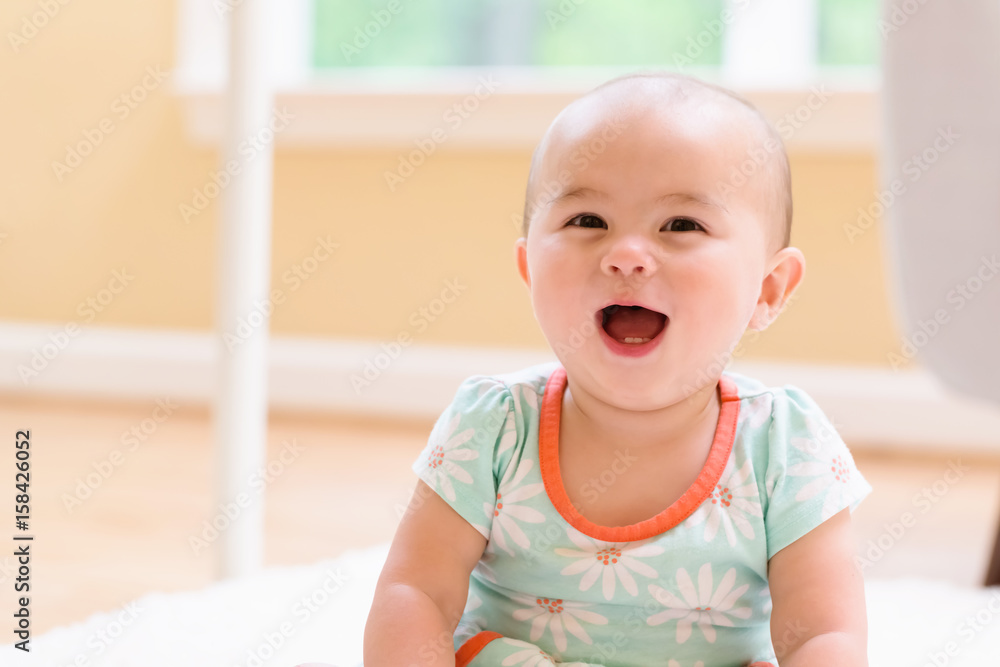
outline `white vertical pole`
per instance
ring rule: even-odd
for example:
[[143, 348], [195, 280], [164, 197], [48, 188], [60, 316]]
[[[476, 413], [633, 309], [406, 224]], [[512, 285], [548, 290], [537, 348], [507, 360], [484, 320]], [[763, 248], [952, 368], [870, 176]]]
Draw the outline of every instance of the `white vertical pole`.
[[[240, 169], [221, 194], [221, 221], [218, 239], [218, 266], [217, 323], [219, 339], [219, 384], [215, 418], [217, 442], [218, 502], [239, 513], [221, 533], [221, 554], [217, 572], [221, 578], [243, 576], [261, 568], [263, 561], [264, 497], [251, 492], [248, 482], [253, 472], [265, 464], [267, 427], [267, 381], [268, 321], [265, 316], [247, 338], [238, 335], [238, 321], [259, 322], [249, 315], [261, 312], [254, 305], [266, 302], [270, 287], [272, 152], [270, 141], [258, 141], [265, 146], [250, 157], [240, 153], [239, 145], [268, 127], [272, 112], [267, 41], [267, 0], [245, 0], [231, 4], [229, 82], [225, 112], [222, 169], [236, 161]], [[240, 493], [251, 500], [249, 506], [240, 506]]]

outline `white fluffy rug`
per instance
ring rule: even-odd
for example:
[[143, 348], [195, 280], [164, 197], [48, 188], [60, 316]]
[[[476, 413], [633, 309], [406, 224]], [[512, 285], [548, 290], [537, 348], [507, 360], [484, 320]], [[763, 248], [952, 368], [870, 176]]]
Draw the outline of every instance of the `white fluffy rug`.
[[[362, 635], [375, 584], [388, 548], [388, 544], [346, 553], [338, 558], [307, 566], [269, 568], [257, 576], [238, 581], [227, 581], [199, 591], [169, 594], [151, 593], [120, 609], [94, 615], [80, 623], [56, 629], [32, 639], [30, 655], [9, 645], [0, 647], [0, 665], [42, 667], [285, 667], [308, 662], [325, 662], [341, 667], [360, 667], [362, 659]], [[991, 667], [1000, 665], [1000, 588], [982, 589], [963, 588], [944, 583], [910, 579], [867, 582], [871, 667]]]

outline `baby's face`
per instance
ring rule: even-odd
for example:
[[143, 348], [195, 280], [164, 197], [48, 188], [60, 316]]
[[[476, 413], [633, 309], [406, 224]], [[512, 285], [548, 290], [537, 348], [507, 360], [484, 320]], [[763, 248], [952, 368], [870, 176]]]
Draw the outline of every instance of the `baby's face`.
[[[730, 353], [757, 312], [763, 279], [769, 269], [769, 241], [774, 222], [767, 218], [766, 193], [753, 181], [722, 196], [720, 185], [729, 182], [733, 168], [746, 158], [752, 135], [727, 109], [710, 105], [635, 114], [619, 113], [598, 100], [559, 120], [538, 166], [534, 190], [537, 198], [527, 237], [516, 242], [517, 263], [529, 288], [536, 319], [570, 378], [632, 410], [654, 409], [680, 401], [694, 389], [715, 383]], [[606, 318], [604, 308], [612, 304], [640, 305], [649, 310]]]

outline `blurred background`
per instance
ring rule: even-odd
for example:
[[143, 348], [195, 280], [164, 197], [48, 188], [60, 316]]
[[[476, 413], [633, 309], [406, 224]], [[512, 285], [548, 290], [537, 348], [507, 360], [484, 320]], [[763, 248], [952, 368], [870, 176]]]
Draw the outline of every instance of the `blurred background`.
[[[225, 128], [226, 22], [240, 0], [127, 1], [9, 0], [2, 4], [0, 200], [0, 437], [11, 442], [17, 429], [31, 429], [34, 630], [37, 634], [112, 609], [150, 591], [194, 590], [214, 582], [219, 544], [208, 524], [219, 513], [213, 411], [218, 357], [266, 327], [270, 330], [267, 463], [249, 488], [265, 509], [264, 565], [297, 565], [389, 540], [415, 481], [409, 467], [460, 381], [471, 374], [509, 371], [554, 358], [541, 334], [513, 260], [531, 151], [550, 121], [567, 102], [617, 74], [649, 67], [678, 70], [727, 85], [757, 104], [784, 136], [792, 164], [795, 213], [791, 242], [807, 256], [806, 280], [778, 322], [739, 346], [732, 367], [772, 384], [797, 383], [813, 395], [841, 432], [876, 492], [858, 509], [859, 547], [871, 577], [922, 576], [975, 585], [985, 570], [1000, 506], [1000, 421], [996, 408], [947, 392], [914, 359], [914, 342], [898, 325], [882, 223], [880, 54], [887, 31], [876, 0], [771, 0], [769, 14], [737, 0], [620, 1], [292, 0], [274, 6], [269, 28], [274, 109], [270, 131], [246, 137], [235, 171], [220, 163]], [[274, 150], [270, 300], [245, 313], [241, 328], [217, 331], [220, 196], [241, 168]], [[0, 610], [11, 608], [14, 558], [0, 556]], [[898, 537], [892, 528], [907, 511], [918, 520]]]

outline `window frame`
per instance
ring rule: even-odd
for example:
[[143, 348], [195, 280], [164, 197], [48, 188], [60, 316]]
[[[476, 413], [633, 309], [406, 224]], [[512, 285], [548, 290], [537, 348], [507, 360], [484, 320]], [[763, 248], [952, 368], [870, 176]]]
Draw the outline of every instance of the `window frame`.
[[[294, 119], [277, 138], [277, 146], [349, 148], [406, 147], [431, 137], [444, 138], [436, 144], [473, 149], [530, 150], [562, 107], [605, 80], [637, 68], [593, 67], [527, 67], [341, 68], [319, 72], [312, 67], [312, 0], [262, 0], [271, 6], [272, 69], [265, 74], [271, 78], [275, 105]], [[878, 142], [880, 72], [874, 67], [820, 68], [817, 64], [817, 0], [727, 0], [731, 13], [724, 36], [722, 68], [686, 68], [687, 73], [724, 85], [747, 97], [774, 123], [786, 120], [784, 136], [788, 149], [849, 152], [874, 151]], [[198, 145], [216, 145], [220, 139], [228, 52], [227, 17], [243, 0], [180, 0], [176, 67], [172, 90], [181, 98], [184, 122], [189, 138]], [[460, 124], [443, 118], [457, 103], [476, 110], [462, 115]], [[802, 27], [792, 30], [774, 20], [778, 15], [793, 18]], [[773, 46], [769, 49], [754, 48], [762, 43]], [[496, 83], [484, 88], [483, 80]]]

